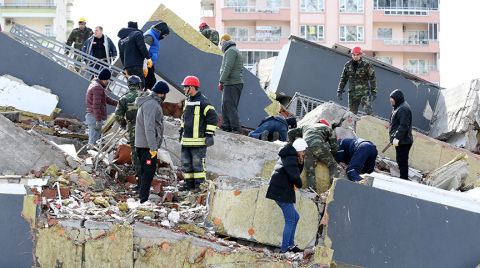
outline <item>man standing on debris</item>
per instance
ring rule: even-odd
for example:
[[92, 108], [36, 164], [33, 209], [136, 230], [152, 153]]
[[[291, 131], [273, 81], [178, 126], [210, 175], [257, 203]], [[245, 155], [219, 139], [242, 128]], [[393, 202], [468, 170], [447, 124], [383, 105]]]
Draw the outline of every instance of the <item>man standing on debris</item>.
[[377, 92], [375, 72], [370, 63], [362, 59], [362, 51], [360, 47], [356, 46], [351, 50], [352, 60], [348, 61], [345, 65], [341, 76], [339, 86], [338, 84], [337, 96], [339, 100], [343, 99], [342, 95], [347, 82], [349, 83], [348, 99], [348, 103], [350, 111], [357, 115], [359, 107], [361, 104], [365, 112], [369, 115], [373, 114], [372, 104], [376, 97]]
[[294, 204], [296, 199], [295, 194], [295, 187], [300, 188], [302, 187], [302, 182], [300, 176], [303, 168], [304, 162], [305, 151], [308, 147], [307, 142], [303, 139], [299, 138], [294, 141], [293, 144], [288, 143], [284, 147], [280, 149], [279, 154], [280, 158], [276, 164], [266, 194], [266, 198], [274, 200], [281, 209], [282, 210], [285, 222], [281, 247], [281, 253], [284, 253], [288, 251], [296, 253], [301, 251], [294, 243], [296, 227], [299, 220], [299, 214], [295, 209]]
[[339, 175], [336, 161], [335, 161], [334, 156], [338, 150], [338, 145], [335, 131], [330, 126], [328, 122], [324, 119], [320, 119], [318, 123], [293, 129], [288, 132], [289, 143], [293, 143], [296, 138], [302, 137], [306, 140], [308, 147], [305, 153], [305, 169], [308, 186], [316, 190], [316, 180], [315, 169], [317, 161], [325, 164], [328, 168], [330, 176], [330, 180], [333, 181], [333, 178]]
[[148, 67], [148, 72], [145, 78], [145, 89], [151, 89], [156, 82], [155, 71], [155, 65], [158, 59], [159, 50], [160, 46], [160, 41], [167, 36], [170, 32], [167, 23], [160, 21], [144, 33], [144, 42], [146, 43], [152, 63], [151, 67]]
[[211, 41], [215, 46], [218, 46], [219, 42], [219, 36], [218, 32], [214, 29], [210, 28], [209, 25], [206, 24], [208, 23], [202, 22], [199, 26], [200, 33], [205, 37]]
[[108, 104], [113, 106], [117, 106], [117, 101], [112, 99], [106, 94], [105, 90], [108, 86], [109, 80], [111, 77], [111, 73], [109, 69], [103, 69], [99, 74], [97, 79], [94, 79], [89, 86], [87, 90], [85, 99], [86, 101], [86, 123], [88, 127], [89, 144], [94, 145], [101, 135], [101, 130], [103, 125], [103, 121], [107, 119], [107, 112], [106, 105]]
[[[103, 27], [99, 26], [95, 27], [94, 35], [88, 38], [85, 42], [82, 48], [83, 52], [92, 56], [109, 64], [112, 64], [115, 59], [117, 55], [117, 51], [115, 46], [112, 41], [109, 37], [103, 34]], [[101, 65], [95, 65], [94, 68], [96, 69], [100, 69]]]
[[181, 154], [182, 166], [184, 173], [186, 184], [183, 190], [194, 190], [199, 189], [199, 185], [206, 179], [206, 171], [205, 162], [207, 147], [211, 146], [215, 143], [213, 137], [217, 127], [218, 117], [213, 106], [209, 103], [207, 99], [199, 90], [200, 86], [200, 82], [198, 78], [194, 76], [186, 76], [182, 83], [185, 93], [188, 98], [186, 101], [180, 130]]
[[220, 75], [218, 88], [222, 93], [222, 117], [223, 121], [222, 126], [222, 130], [235, 133], [241, 133], [241, 126], [239, 121], [238, 106], [243, 87], [243, 60], [239, 50], [237, 48], [235, 43], [228, 34], [224, 34], [221, 39], [220, 44], [224, 54], [220, 71]]
[[119, 48], [119, 56], [121, 61], [128, 76], [132, 75], [136, 75], [141, 78], [143, 86], [145, 86], [145, 78], [148, 74], [148, 70], [144, 70], [144, 60], [147, 59], [147, 66], [150, 67], [154, 64], [151, 59], [145, 43], [144, 41], [143, 32], [137, 28], [137, 24], [134, 22], [129, 22], [127, 28], [123, 28], [118, 32], [118, 36], [120, 39], [118, 44]]
[[289, 128], [296, 128], [297, 126], [296, 118], [294, 117], [289, 118], [285, 119], [281, 114], [276, 116], [272, 116], [266, 117], [254, 131], [250, 132], [248, 136], [253, 138], [260, 139], [264, 141], [273, 141], [278, 140], [283, 141], [287, 141], [287, 133]]
[[163, 119], [163, 113], [161, 105], [169, 91], [168, 85], [163, 81], [159, 81], [153, 87], [150, 94], [138, 97], [135, 101], [135, 104], [138, 108], [136, 119], [135, 132], [135, 145], [140, 164], [140, 172], [139, 176], [140, 186], [140, 203], [145, 203], [149, 197], [151, 184], [156, 171], [157, 163], [157, 153], [163, 139], [164, 124]]
[[73, 29], [68, 38], [66, 44], [70, 47], [73, 43], [75, 49], [81, 50], [86, 40], [94, 34], [91, 28], [86, 27], [86, 19], [84, 18], [80, 18], [78, 24], [78, 28]]
[[408, 180], [408, 171], [409, 169], [408, 164], [409, 152], [413, 144], [412, 125], [412, 115], [409, 104], [405, 101], [403, 92], [399, 89], [395, 89], [390, 95], [390, 102], [393, 108], [390, 120], [390, 127], [389, 131], [390, 139], [390, 143], [395, 146], [396, 154], [396, 159], [400, 172], [400, 178]]
[[360, 139], [350, 139], [348, 138], [339, 140], [339, 149], [335, 155], [335, 160], [339, 163], [344, 163], [348, 165], [346, 171], [347, 176], [349, 180], [354, 181], [358, 181], [362, 180], [359, 174], [367, 173], [371, 173], [374, 171], [375, 163], [378, 152], [375, 145], [371, 142], [366, 140]]
[[[128, 82], [129, 91], [125, 95], [121, 97], [118, 103], [115, 113], [115, 118], [118, 124], [124, 129], [128, 129], [128, 135], [131, 148], [131, 156], [132, 162], [134, 166], [137, 179], [137, 181], [140, 176], [140, 171], [141, 167], [135, 147], [135, 129], [137, 112], [138, 108], [134, 103], [137, 97], [140, 97], [142, 88], [141, 80], [138, 76], [133, 75], [128, 78], [127, 84]], [[139, 189], [140, 183], [137, 182], [137, 189]]]

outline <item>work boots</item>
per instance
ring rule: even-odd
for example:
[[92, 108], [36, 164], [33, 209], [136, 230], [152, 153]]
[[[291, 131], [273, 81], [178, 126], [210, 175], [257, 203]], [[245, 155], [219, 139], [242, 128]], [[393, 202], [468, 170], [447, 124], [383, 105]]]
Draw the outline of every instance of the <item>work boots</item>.
[[272, 135], [273, 137], [272, 136], [272, 141], [276, 141], [280, 139], [280, 133], [276, 131], [272, 133], [274, 134]]
[[260, 138], [262, 141], [268, 141], [269, 132], [268, 130], [264, 130], [261, 135]]
[[184, 185], [179, 188], [179, 191], [190, 191], [194, 189], [195, 189], [195, 180], [191, 179], [186, 179]]

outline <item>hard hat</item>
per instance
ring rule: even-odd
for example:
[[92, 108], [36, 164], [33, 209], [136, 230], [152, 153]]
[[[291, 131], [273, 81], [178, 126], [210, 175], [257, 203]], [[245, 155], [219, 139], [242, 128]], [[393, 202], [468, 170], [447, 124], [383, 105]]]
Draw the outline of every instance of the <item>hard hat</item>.
[[199, 25], [199, 30], [202, 30], [206, 25], [207, 27], [207, 23], [203, 22]]
[[199, 79], [195, 76], [186, 76], [183, 81], [182, 84], [184, 86], [194, 86], [198, 88], [200, 87], [200, 83]]
[[352, 54], [362, 54], [362, 50], [361, 47], [357, 46], [355, 46], [351, 51]]
[[129, 87], [133, 85], [138, 85], [142, 83], [142, 80], [137, 75], [133, 75], [128, 78], [127, 83]]
[[79, 22], [82, 23], [86, 23], [86, 19], [83, 17], [79, 19]]
[[325, 119], [323, 119], [323, 118], [318, 121], [318, 122], [323, 124], [327, 126], [330, 126], [329, 122]]
[[305, 151], [305, 150], [308, 146], [306, 142], [303, 138], [299, 138], [295, 140], [292, 145], [294, 145], [293, 146], [297, 152]]

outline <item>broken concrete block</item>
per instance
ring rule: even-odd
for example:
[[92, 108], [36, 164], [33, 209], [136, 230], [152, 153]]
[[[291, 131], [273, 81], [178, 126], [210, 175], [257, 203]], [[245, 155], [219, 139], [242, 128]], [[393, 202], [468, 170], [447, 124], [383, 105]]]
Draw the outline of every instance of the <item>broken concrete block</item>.
[[[390, 175], [394, 177], [400, 177], [400, 171], [397, 163], [393, 161], [386, 159], [381, 159], [381, 160], [377, 162], [379, 166], [390, 171]], [[417, 170], [409, 167], [408, 175], [409, 179], [409, 180], [418, 182], [422, 181], [423, 175]]]
[[58, 103], [58, 97], [55, 95], [38, 89], [8, 78], [3, 75], [0, 79], [0, 106], [9, 107], [14, 107], [19, 110], [47, 116], [51, 115], [55, 109]]
[[441, 167], [429, 173], [425, 179], [426, 184], [435, 187], [446, 190], [458, 190], [462, 184], [468, 176], [468, 163], [466, 160], [466, 154], [462, 153]]
[[[329, 189], [330, 185], [330, 177], [328, 168], [325, 164], [321, 163], [317, 163], [315, 168], [316, 182], [316, 192], [320, 194], [321, 193], [325, 192]], [[308, 184], [306, 179], [306, 175], [305, 168], [301, 174], [302, 184], [302, 188], [304, 189], [308, 188]]]
[[72, 237], [73, 233], [78, 234], [78, 229], [74, 231], [66, 230], [59, 225], [57, 225], [51, 228], [39, 228], [36, 238], [35, 256], [37, 257], [37, 261], [40, 267], [57, 267], [60, 263], [62, 267], [82, 267], [82, 257], [83, 249], [82, 245], [76, 244], [75, 242], [67, 233], [71, 232]]
[[[268, 186], [268, 181], [261, 179], [242, 180], [228, 177], [219, 177], [215, 183], [217, 188], [211, 194], [209, 219], [214, 225], [217, 232], [226, 235], [276, 246], [280, 245], [283, 231], [284, 221], [282, 213], [280, 209], [273, 200], [268, 199], [265, 197]], [[301, 191], [297, 191], [296, 196], [297, 197], [295, 207], [300, 215], [300, 219], [295, 237], [295, 242], [301, 249], [314, 244], [318, 230], [319, 216], [318, 209], [315, 203], [310, 199], [304, 196]]]
[[16, 123], [20, 122], [20, 113], [18, 112], [0, 112], [0, 114], [4, 116], [11, 121], [15, 123]]

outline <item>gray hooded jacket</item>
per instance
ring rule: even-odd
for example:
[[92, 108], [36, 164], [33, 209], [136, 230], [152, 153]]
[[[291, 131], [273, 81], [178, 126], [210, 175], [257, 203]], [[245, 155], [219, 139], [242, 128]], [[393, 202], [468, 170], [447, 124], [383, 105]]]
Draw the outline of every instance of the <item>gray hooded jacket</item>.
[[162, 100], [156, 93], [150, 93], [149, 95], [139, 96], [135, 101], [136, 106], [139, 107], [137, 113], [135, 131], [135, 146], [138, 148], [148, 148], [153, 151], [155, 151], [160, 147], [163, 137], [164, 124], [163, 123], [163, 112], [161, 106]]

